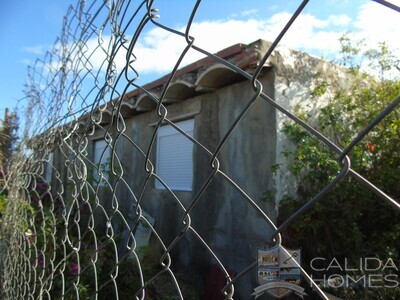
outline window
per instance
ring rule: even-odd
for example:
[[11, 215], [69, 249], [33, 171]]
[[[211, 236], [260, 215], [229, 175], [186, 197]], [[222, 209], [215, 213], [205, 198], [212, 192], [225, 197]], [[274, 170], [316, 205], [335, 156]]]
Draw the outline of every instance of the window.
[[47, 183], [50, 184], [52, 179], [53, 169], [53, 164], [54, 156], [53, 152], [49, 152], [47, 156], [46, 163], [45, 174], [45, 178], [44, 178]]
[[[108, 180], [110, 167], [110, 148], [108, 144], [105, 140], [98, 140], [94, 141], [94, 163], [96, 167], [93, 171], [93, 177], [95, 182], [99, 182], [100, 185], [105, 185], [105, 180]], [[101, 172], [103, 176], [103, 180], [101, 182], [100, 179], [99, 172]]]
[[[157, 147], [156, 170], [157, 175], [173, 190], [190, 191], [192, 190], [193, 169], [193, 142], [170, 125], [166, 125], [159, 128], [157, 139]], [[190, 136], [193, 137], [194, 119], [190, 119], [175, 124]], [[156, 179], [156, 188], [164, 189], [164, 186]]]

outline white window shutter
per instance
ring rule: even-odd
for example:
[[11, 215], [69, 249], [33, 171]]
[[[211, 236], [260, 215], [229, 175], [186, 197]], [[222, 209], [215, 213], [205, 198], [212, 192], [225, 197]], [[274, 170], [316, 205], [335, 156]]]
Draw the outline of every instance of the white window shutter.
[[[157, 148], [156, 171], [157, 175], [173, 190], [190, 191], [192, 190], [193, 171], [193, 142], [170, 125], [166, 125], [159, 128], [157, 139]], [[175, 124], [191, 137], [193, 137], [194, 124], [194, 120], [192, 119]], [[156, 188], [164, 189], [164, 186], [156, 179]]]
[[[110, 160], [110, 152], [111, 154], [110, 148], [108, 144], [105, 140], [97, 140], [95, 141], [94, 142], [94, 163], [96, 167], [98, 167], [93, 170], [93, 177], [96, 182], [100, 181], [99, 171], [101, 171], [105, 180], [109, 180], [108, 175]], [[103, 179], [100, 183], [102, 185], [106, 184], [104, 180]]]
[[45, 175], [45, 179], [48, 184], [50, 184], [52, 179], [53, 169], [54, 154], [53, 152], [49, 152], [46, 164]]

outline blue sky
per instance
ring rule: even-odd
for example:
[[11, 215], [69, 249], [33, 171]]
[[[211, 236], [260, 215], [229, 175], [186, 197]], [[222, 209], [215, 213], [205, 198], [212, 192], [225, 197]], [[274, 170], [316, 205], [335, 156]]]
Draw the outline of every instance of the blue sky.
[[[0, 93], [0, 119], [3, 115], [5, 107], [14, 107], [18, 100], [24, 97], [23, 90], [27, 74], [27, 66], [33, 64], [37, 58], [43, 58], [47, 50], [51, 49], [61, 32], [63, 17], [70, 5], [76, 5], [78, 1], [30, 0], [0, 1]], [[320, 0], [310, 2], [283, 41], [283, 45], [326, 57], [333, 57], [339, 48], [338, 39], [344, 32], [351, 31], [355, 39], [365, 38], [370, 45], [374, 45], [378, 42], [387, 41], [394, 48], [400, 48], [400, 15], [371, 1], [361, 0]], [[195, 36], [197, 44], [215, 52], [238, 42], [248, 43], [261, 38], [268, 40], [273, 40], [302, 1], [258, 0], [251, 1], [233, 0], [225, 0], [217, 1], [203, 0], [200, 6], [191, 29], [191, 34]], [[135, 54], [138, 58], [137, 68], [142, 76], [141, 83], [145, 83], [169, 72], [181, 50], [179, 44], [173, 36], [149, 23], [144, 30]], [[158, 8], [160, 16], [158, 21], [164, 25], [183, 31], [195, 1], [183, 0], [155, 0], [153, 6]], [[187, 55], [185, 63], [192, 62], [202, 56], [193, 51]], [[94, 56], [92, 62], [95, 68], [99, 67], [103, 58]], [[391, 0], [394, 4], [400, 5], [400, 0]], [[123, 64], [124, 54], [119, 58]]]
[[62, 23], [62, 19], [68, 7], [72, 1], [63, 1], [41, 0], [36, 1], [20, 0], [14, 0], [12, 1], [0, 1], [0, 60], [1, 65], [0, 72], [0, 117], [3, 116], [5, 107], [14, 107], [16, 104], [16, 99], [21, 99], [24, 95], [22, 92], [27, 72], [27, 64], [31, 64], [36, 58], [44, 55], [44, 47], [49, 47], [55, 42], [56, 38], [60, 33]]

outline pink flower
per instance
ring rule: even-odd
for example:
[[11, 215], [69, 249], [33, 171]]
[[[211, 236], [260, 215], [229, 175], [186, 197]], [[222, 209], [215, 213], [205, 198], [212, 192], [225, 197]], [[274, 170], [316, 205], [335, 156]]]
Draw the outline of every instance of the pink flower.
[[36, 236], [35, 235], [31, 235], [29, 236], [28, 237], [28, 243], [31, 244], [36, 243]]
[[31, 229], [27, 229], [27, 231], [25, 233], [25, 237], [26, 237], [29, 244], [37, 243], [36, 242], [36, 235], [34, 235]]

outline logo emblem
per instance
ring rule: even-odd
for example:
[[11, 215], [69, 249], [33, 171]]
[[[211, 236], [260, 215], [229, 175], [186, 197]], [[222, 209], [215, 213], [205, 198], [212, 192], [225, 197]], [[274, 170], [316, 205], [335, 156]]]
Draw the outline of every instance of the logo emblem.
[[301, 250], [288, 250], [279, 245], [267, 250], [258, 249], [257, 280], [260, 286], [256, 287], [253, 295], [257, 298], [266, 292], [279, 299], [284, 297], [294, 292], [302, 298], [305, 294], [304, 289], [299, 286], [301, 279], [301, 271], [300, 267], [301, 259]]

